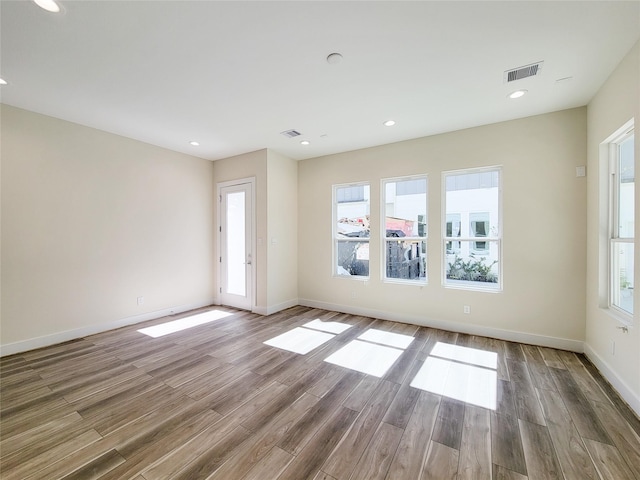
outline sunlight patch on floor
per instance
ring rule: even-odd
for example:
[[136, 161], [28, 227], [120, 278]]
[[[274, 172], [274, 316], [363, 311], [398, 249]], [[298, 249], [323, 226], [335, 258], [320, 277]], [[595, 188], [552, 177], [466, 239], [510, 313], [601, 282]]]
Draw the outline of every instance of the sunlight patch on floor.
[[[492, 410], [496, 410], [497, 384], [497, 355], [494, 362], [494, 352], [489, 352], [438, 342], [412, 381], [409, 386]], [[437, 358], [436, 354], [447, 358]]]
[[157, 325], [137, 330], [139, 332], [154, 338], [160, 337], [166, 335], [208, 323], [233, 315], [232, 313], [217, 310], [213, 310], [191, 316], [182, 318]]
[[314, 329], [331, 333], [338, 334], [342, 333], [353, 326], [348, 324], [338, 322], [324, 321], [316, 319], [303, 325], [303, 327]]
[[438, 342], [430, 352], [430, 356], [438, 357], [478, 366], [494, 369], [497, 369], [497, 353], [478, 349]]
[[412, 336], [394, 333], [376, 329], [370, 329], [357, 337], [358, 339], [402, 349], [406, 349], [414, 339]]
[[403, 350], [358, 340], [354, 340], [343, 347], [325, 359], [326, 362], [330, 363], [380, 378], [384, 375], [387, 371], [402, 354]]
[[300, 354], [305, 354], [332, 339], [335, 335], [329, 333], [298, 327], [297, 327], [262, 343], [267, 345]]

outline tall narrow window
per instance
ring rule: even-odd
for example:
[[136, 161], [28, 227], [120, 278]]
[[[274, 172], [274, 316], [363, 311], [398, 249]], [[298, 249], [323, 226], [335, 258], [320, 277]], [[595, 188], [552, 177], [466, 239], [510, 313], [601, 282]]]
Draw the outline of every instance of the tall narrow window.
[[494, 290], [501, 290], [501, 280], [500, 276], [502, 231], [501, 226], [501, 168], [489, 168], [443, 173], [444, 215], [443, 236], [444, 258], [443, 273], [445, 286], [463, 288]]
[[611, 218], [610, 259], [610, 306], [627, 314], [632, 315], [634, 311], [633, 299], [634, 277], [634, 208], [635, 186], [634, 149], [634, 131], [632, 127], [610, 144], [610, 172], [611, 176], [610, 203]]
[[385, 229], [382, 233], [384, 244], [384, 251], [385, 279], [418, 283], [426, 283], [426, 278], [427, 192], [427, 180], [426, 176], [398, 179], [383, 180]]
[[368, 184], [357, 184], [355, 185], [342, 185], [334, 186], [334, 227], [333, 231], [334, 243], [334, 274], [339, 276], [369, 277], [370, 197], [370, 188]]

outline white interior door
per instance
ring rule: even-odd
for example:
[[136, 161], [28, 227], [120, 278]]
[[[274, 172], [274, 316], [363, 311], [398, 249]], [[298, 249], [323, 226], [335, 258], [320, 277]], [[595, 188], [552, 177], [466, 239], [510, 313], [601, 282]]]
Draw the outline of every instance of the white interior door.
[[220, 229], [220, 303], [226, 305], [251, 311], [253, 303], [253, 195], [252, 183], [240, 183], [231, 185], [220, 186]]

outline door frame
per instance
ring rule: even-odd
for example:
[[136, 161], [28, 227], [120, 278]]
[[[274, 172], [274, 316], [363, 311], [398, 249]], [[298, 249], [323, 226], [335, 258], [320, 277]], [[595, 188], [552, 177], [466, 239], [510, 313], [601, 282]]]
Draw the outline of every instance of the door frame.
[[216, 223], [217, 243], [217, 252], [218, 260], [216, 264], [218, 291], [216, 295], [218, 304], [221, 304], [222, 274], [221, 262], [222, 212], [222, 188], [237, 186], [247, 184], [251, 184], [251, 217], [250, 221], [251, 227], [251, 236], [249, 243], [251, 247], [252, 263], [250, 286], [250, 311], [253, 312], [256, 306], [257, 274], [257, 263], [258, 257], [257, 253], [256, 230], [257, 226], [256, 217], [256, 177], [247, 177], [234, 180], [225, 181], [217, 183], [217, 219]]

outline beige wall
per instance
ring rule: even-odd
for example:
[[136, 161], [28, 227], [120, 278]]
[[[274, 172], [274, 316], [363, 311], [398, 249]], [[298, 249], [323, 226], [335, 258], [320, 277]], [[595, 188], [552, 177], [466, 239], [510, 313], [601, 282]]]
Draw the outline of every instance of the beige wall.
[[[600, 158], [600, 144], [630, 119], [635, 117], [635, 129], [636, 133], [635, 152], [636, 171], [640, 171], [640, 144], [637, 133], [640, 116], [640, 43], [637, 43], [601, 88], [588, 106], [588, 221], [586, 337], [585, 351], [636, 411], [640, 413], [640, 329], [638, 324], [640, 299], [640, 293], [636, 287], [634, 301], [635, 305], [634, 326], [626, 333], [619, 329], [623, 324], [602, 307], [606, 302], [607, 266], [607, 208], [606, 204], [608, 183], [604, 162]], [[637, 259], [640, 248], [636, 248], [635, 279], [640, 273], [640, 263]], [[640, 195], [636, 192], [636, 219], [640, 213]], [[640, 222], [636, 222], [636, 238], [640, 237], [638, 227]], [[635, 246], [640, 245], [636, 239]]]
[[298, 195], [297, 186], [298, 166], [297, 162], [275, 152], [268, 150], [267, 174], [268, 178], [268, 234], [265, 240], [268, 244], [267, 293], [267, 304], [269, 313], [285, 307], [296, 305], [298, 298], [297, 282], [298, 236]]
[[[270, 150], [265, 149], [220, 160], [214, 162], [214, 180], [218, 183], [247, 178], [255, 178], [256, 232], [256, 253], [254, 258], [255, 274], [256, 301], [253, 310], [258, 313], [268, 314], [297, 304], [297, 162]], [[216, 257], [218, 255], [216, 242]]]
[[[576, 177], [575, 167], [586, 163], [586, 111], [585, 107], [554, 113], [299, 162], [299, 295], [303, 303], [376, 316], [542, 343], [580, 350], [585, 334], [586, 179]], [[372, 233], [369, 282], [332, 277], [332, 184], [367, 181], [371, 184], [371, 232], [379, 232], [380, 184], [382, 178], [428, 173], [428, 285], [423, 287], [382, 283], [381, 277], [380, 238]], [[450, 289], [441, 286], [441, 175], [443, 171], [501, 164], [503, 171], [504, 291], [491, 293]], [[463, 305], [471, 306], [471, 314], [463, 314]]]
[[[264, 240], [267, 236], [267, 149], [256, 151], [220, 160], [213, 162], [215, 183], [219, 183], [248, 178], [254, 178], [255, 182], [256, 230], [257, 249], [253, 261], [255, 278], [254, 283], [256, 288], [255, 297], [256, 306], [258, 311], [267, 308], [267, 244]], [[217, 241], [214, 245], [216, 259], [219, 255]], [[215, 292], [219, 291], [218, 279], [216, 276], [216, 285]], [[216, 226], [218, 212], [216, 208]]]
[[[2, 281], [1, 341], [4, 353], [12, 350], [7, 345], [38, 339], [28, 347], [66, 338], [64, 332], [87, 333], [154, 314], [208, 304], [212, 301], [214, 289], [214, 197], [213, 164], [205, 160], [173, 152], [119, 136], [3, 105], [1, 109], [1, 139], [2, 183], [1, 188], [2, 239], [1, 243]], [[145, 299], [143, 305], [137, 305], [137, 296]]]

